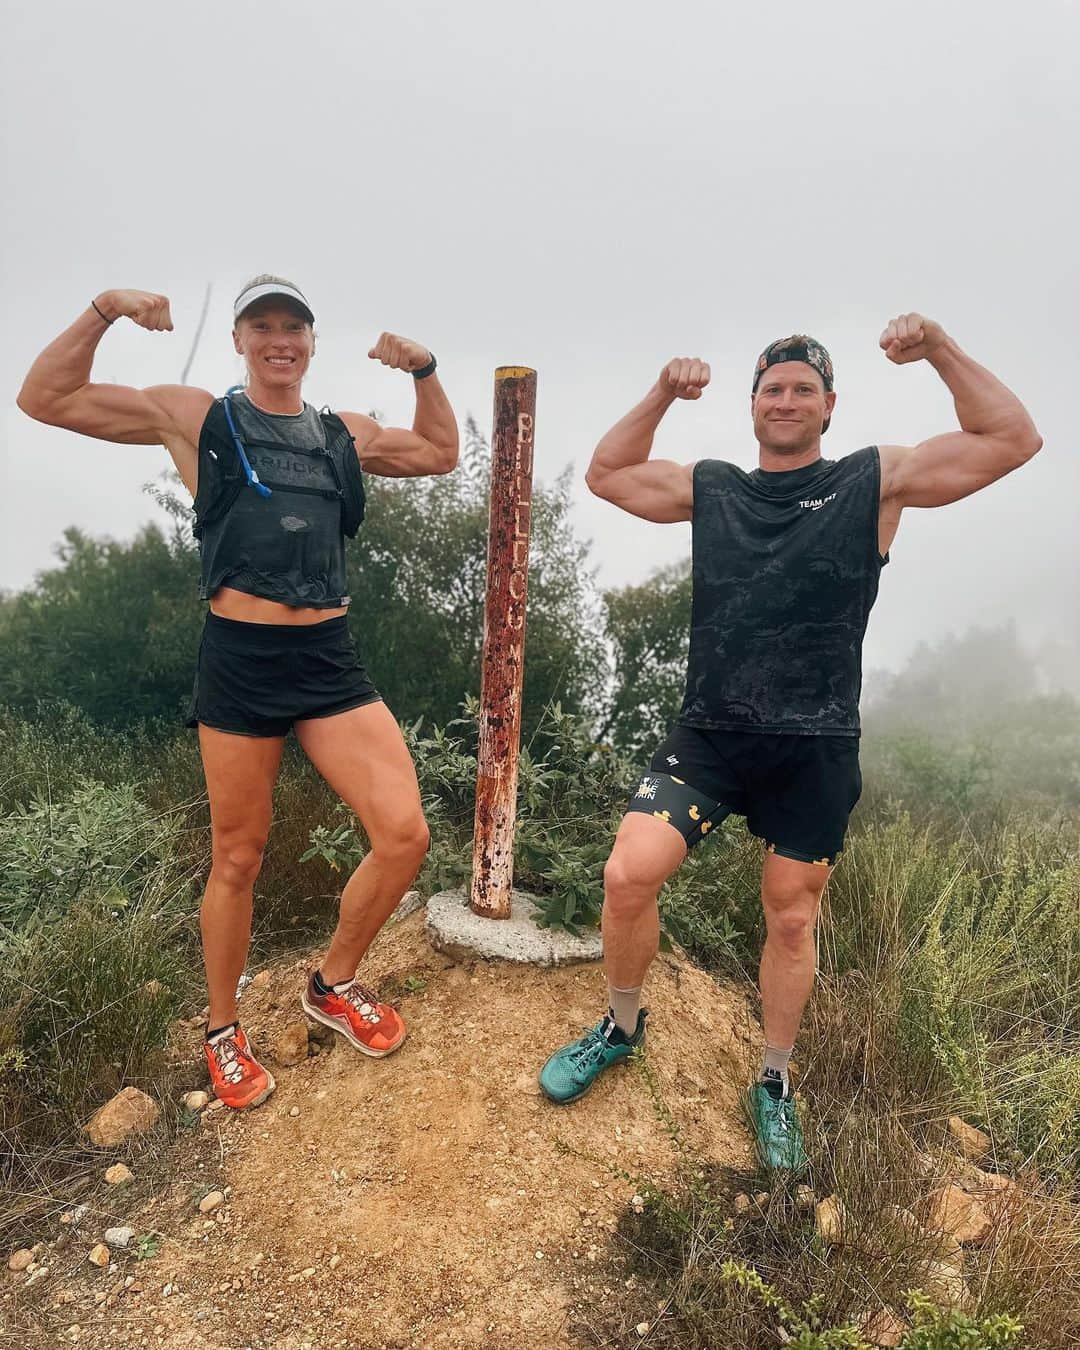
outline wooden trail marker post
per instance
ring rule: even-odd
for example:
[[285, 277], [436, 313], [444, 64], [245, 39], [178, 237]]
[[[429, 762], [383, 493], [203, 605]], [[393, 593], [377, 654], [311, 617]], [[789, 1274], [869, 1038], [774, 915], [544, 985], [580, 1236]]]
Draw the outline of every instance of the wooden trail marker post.
[[496, 369], [493, 432], [487, 578], [484, 625], [479, 743], [470, 907], [477, 915], [497, 919], [510, 919], [523, 672], [532, 488], [533, 446], [537, 373], [530, 368], [510, 366]]

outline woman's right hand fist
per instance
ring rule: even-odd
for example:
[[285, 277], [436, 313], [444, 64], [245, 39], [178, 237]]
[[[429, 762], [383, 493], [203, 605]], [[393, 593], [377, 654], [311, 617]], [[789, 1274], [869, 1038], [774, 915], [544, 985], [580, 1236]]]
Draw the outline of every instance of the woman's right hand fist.
[[152, 331], [173, 331], [169, 299], [161, 295], [130, 289], [104, 291], [96, 300], [96, 305], [110, 320], [126, 316], [139, 326]]

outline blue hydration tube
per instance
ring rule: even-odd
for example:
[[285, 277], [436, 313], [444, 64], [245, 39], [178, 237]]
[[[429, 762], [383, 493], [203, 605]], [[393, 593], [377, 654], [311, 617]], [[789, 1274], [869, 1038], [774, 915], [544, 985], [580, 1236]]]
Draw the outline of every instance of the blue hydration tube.
[[230, 399], [233, 394], [243, 391], [243, 385], [234, 385], [227, 390], [223, 400], [225, 415], [230, 432], [244, 470], [247, 484], [253, 487], [262, 497], [269, 497], [272, 493], [271, 489], [260, 482], [258, 475], [251, 465], [246, 453], [233, 416]]

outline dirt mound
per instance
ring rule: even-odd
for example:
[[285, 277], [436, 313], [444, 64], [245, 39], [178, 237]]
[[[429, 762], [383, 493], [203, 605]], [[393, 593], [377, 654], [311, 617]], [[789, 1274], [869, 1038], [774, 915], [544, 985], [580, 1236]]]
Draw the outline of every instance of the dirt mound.
[[[569, 1108], [554, 1108], [538, 1095], [536, 1073], [547, 1052], [595, 1022], [604, 986], [597, 965], [544, 971], [491, 964], [457, 965], [429, 948], [419, 913], [384, 931], [365, 961], [364, 974], [399, 1005], [411, 1030], [405, 1046], [388, 1060], [366, 1060], [333, 1035], [293, 1068], [274, 1066], [278, 1091], [253, 1113], [207, 1110], [170, 1159], [172, 1185], [125, 1222], [166, 1235], [156, 1254], [141, 1262], [120, 1252], [112, 1274], [88, 1268], [42, 1292], [51, 1338], [85, 1345], [305, 1349], [450, 1346], [553, 1347], [575, 1344], [565, 1326], [567, 1310], [636, 1187], [620, 1176], [663, 1178], [672, 1173], [675, 1155], [641, 1073], [631, 1066], [610, 1072], [587, 1098]], [[679, 956], [662, 956], [649, 976], [651, 1061], [665, 1101], [693, 1150], [739, 1168], [751, 1161], [738, 1098], [761, 1039], [743, 994], [720, 986]], [[282, 1031], [298, 1021], [304, 962], [275, 966], [243, 995], [243, 1021], [258, 1052], [269, 1060]], [[200, 1053], [197, 1028], [186, 1029], [178, 1052], [194, 1061]], [[207, 1215], [197, 1202], [214, 1187], [227, 1198]], [[54, 1300], [61, 1284], [76, 1295], [57, 1310]]]

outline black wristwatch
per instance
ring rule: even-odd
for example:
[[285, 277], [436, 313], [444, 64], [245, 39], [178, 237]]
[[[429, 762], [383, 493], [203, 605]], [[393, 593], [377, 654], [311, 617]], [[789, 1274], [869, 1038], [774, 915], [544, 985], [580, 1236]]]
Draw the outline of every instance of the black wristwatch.
[[432, 352], [431, 358], [428, 364], [418, 370], [412, 372], [414, 380], [421, 380], [426, 378], [435, 373], [437, 366], [437, 360]]

